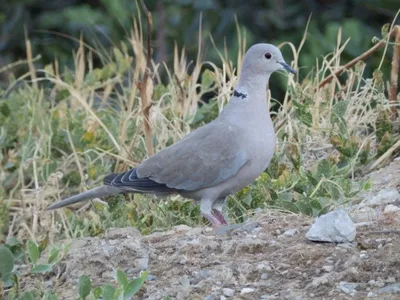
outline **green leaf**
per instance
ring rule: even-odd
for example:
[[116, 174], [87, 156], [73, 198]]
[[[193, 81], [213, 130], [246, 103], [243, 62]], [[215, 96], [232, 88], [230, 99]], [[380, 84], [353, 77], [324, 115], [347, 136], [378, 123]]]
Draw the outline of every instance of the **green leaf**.
[[32, 293], [28, 291], [24, 292], [24, 293], [20, 295], [18, 299], [21, 300], [34, 300], [34, 297]]
[[141, 276], [130, 281], [128, 285], [125, 287], [124, 292], [124, 298], [129, 298], [136, 294], [141, 288], [146, 280], [147, 279], [148, 271], [144, 271], [141, 275]]
[[310, 181], [311, 184], [315, 186], [318, 184], [318, 180], [312, 176], [314, 175], [309, 171], [308, 170], [304, 172], [304, 173], [309, 181]]
[[50, 253], [48, 260], [49, 265], [50, 264], [53, 264], [59, 259], [60, 249], [56, 247], [52, 247], [54, 248], [51, 248]]
[[29, 240], [27, 243], [27, 249], [29, 257], [30, 260], [32, 264], [36, 264], [37, 261], [39, 257], [39, 249], [37, 245], [33, 241]]
[[201, 80], [201, 85], [203, 89], [207, 89], [211, 87], [214, 82], [214, 75], [212, 71], [208, 69], [207, 69], [202, 73]]
[[115, 274], [116, 280], [120, 286], [123, 286], [125, 288], [128, 284], [128, 279], [125, 273], [118, 269], [117, 269]]
[[31, 273], [35, 274], [39, 274], [49, 272], [51, 272], [53, 267], [51, 264], [40, 264], [33, 266], [31, 270]]
[[323, 177], [328, 178], [330, 178], [330, 170], [331, 172], [329, 161], [326, 159], [322, 159], [318, 164], [316, 177], [319, 178]]
[[103, 292], [101, 287], [97, 287], [93, 290], [92, 295], [93, 293], [93, 299], [99, 299], [101, 296]]
[[85, 299], [90, 293], [91, 289], [91, 281], [88, 276], [84, 275], [82, 275], [79, 279], [79, 295], [81, 299]]
[[14, 265], [14, 257], [12, 253], [6, 246], [2, 245], [1, 247], [0, 245], [0, 278], [1, 278], [8, 274], [12, 272]]
[[297, 114], [301, 122], [307, 126], [310, 127], [312, 126], [312, 115], [310, 111], [308, 106], [301, 103], [297, 101], [293, 100], [293, 105], [296, 109]]
[[17, 298], [15, 291], [12, 289], [11, 290], [8, 294], [8, 298], [6, 299], [11, 300], [16, 300]]
[[114, 287], [110, 285], [106, 285], [102, 287], [102, 296], [103, 300], [114, 300], [114, 295], [116, 290], [115, 287]]
[[58, 300], [58, 297], [50, 292], [51, 291], [46, 291], [43, 297], [43, 300]]
[[10, 247], [17, 246], [22, 244], [19, 240], [13, 237], [11, 237], [7, 239], [6, 244], [10, 246]]

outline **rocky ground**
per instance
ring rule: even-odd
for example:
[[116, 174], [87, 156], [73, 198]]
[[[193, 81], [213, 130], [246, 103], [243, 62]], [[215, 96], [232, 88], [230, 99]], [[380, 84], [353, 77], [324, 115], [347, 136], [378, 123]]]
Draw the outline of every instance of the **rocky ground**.
[[58, 275], [51, 278], [50, 283], [61, 299], [76, 299], [77, 279], [84, 274], [89, 275], [95, 285], [112, 282], [113, 268], [120, 268], [133, 278], [142, 270], [149, 270], [149, 277], [137, 299], [162, 299], [167, 296], [173, 299], [364, 299], [400, 299], [400, 194], [397, 188], [400, 183], [400, 160], [395, 160], [388, 166], [369, 175], [372, 181], [372, 190], [361, 196], [357, 204], [347, 209], [356, 226], [357, 232], [354, 242], [337, 244], [311, 242], [304, 238], [312, 223], [311, 218], [277, 212], [267, 212], [260, 214], [245, 228], [217, 233], [213, 228], [190, 228], [186, 226], [179, 226], [170, 231], [141, 236], [135, 228], [111, 229], [103, 237], [87, 238], [73, 241], [71, 249], [62, 261]]

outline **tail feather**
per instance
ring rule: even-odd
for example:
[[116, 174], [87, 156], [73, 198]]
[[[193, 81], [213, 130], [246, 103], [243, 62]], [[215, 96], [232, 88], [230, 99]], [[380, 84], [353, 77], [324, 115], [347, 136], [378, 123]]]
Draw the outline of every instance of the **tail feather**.
[[95, 198], [99, 198], [110, 195], [121, 193], [123, 190], [117, 187], [104, 185], [103, 186], [97, 187], [83, 193], [76, 195], [53, 204], [49, 206], [46, 210], [53, 210], [79, 202]]

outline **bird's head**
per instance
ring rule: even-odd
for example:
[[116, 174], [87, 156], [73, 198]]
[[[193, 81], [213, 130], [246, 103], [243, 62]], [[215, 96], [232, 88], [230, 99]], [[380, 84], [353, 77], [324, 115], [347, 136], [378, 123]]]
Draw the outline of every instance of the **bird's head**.
[[294, 74], [297, 73], [284, 61], [281, 51], [277, 47], [271, 44], [262, 43], [256, 44], [249, 48], [245, 55], [243, 65], [243, 69], [248, 68], [257, 74], [263, 74], [270, 75], [274, 72], [282, 69]]

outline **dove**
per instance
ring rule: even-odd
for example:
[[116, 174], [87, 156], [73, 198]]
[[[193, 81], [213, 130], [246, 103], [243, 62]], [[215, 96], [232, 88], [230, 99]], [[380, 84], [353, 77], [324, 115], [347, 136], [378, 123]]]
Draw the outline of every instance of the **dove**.
[[199, 202], [201, 213], [213, 226], [217, 227], [228, 224], [225, 209], [227, 197], [239, 191], [250, 184], [266, 170], [274, 154], [276, 141], [274, 129], [267, 102], [267, 85], [271, 74], [279, 70], [285, 70], [291, 73], [296, 73], [285, 61], [280, 50], [272, 44], [260, 43], [250, 47], [245, 54], [238, 83], [229, 101], [216, 119], [193, 131], [174, 144], [149, 157], [134, 168], [122, 173], [115, 173], [104, 176], [103, 185], [50, 205], [46, 210], [52, 210], [86, 200], [122, 193], [134, 193], [153, 194], [161, 197], [176, 194]]

